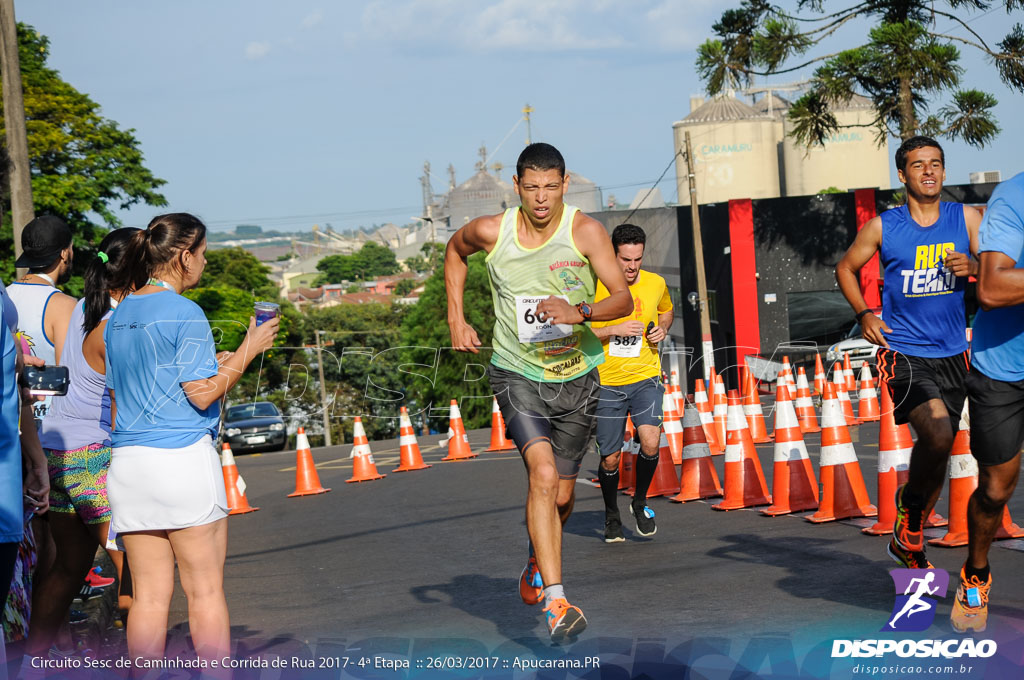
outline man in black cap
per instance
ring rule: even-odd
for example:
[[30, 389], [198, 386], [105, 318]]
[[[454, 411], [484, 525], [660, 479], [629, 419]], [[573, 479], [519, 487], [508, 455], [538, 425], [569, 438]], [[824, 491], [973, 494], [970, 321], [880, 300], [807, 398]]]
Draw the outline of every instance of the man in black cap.
[[[29, 345], [32, 354], [43, 359], [47, 365], [58, 365], [71, 315], [77, 300], [57, 290], [56, 286], [65, 283], [71, 276], [73, 255], [71, 230], [63, 220], [51, 215], [43, 215], [36, 218], [26, 225], [22, 233], [22, 253], [15, 263], [16, 267], [29, 269], [29, 273], [8, 287], [7, 291], [18, 312], [18, 328]], [[36, 404], [36, 419], [44, 418], [50, 404], [48, 399]]]

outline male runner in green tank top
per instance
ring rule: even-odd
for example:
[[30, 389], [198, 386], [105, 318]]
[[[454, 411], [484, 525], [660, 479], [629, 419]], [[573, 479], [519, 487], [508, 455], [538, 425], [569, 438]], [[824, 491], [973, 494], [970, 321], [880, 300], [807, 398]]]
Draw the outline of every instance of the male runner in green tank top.
[[[462, 303], [469, 255], [486, 250], [496, 318], [489, 378], [510, 435], [522, 454], [529, 475], [526, 517], [532, 552], [520, 579], [520, 597], [529, 605], [544, 600], [550, 637], [557, 642], [574, 639], [587, 625], [581, 610], [567, 602], [561, 582], [561, 529], [573, 509], [575, 482], [584, 453], [591, 447], [595, 433], [599, 381], [596, 366], [603, 361], [603, 347], [585, 323], [620, 318], [632, 312], [632, 300], [606, 230], [599, 222], [562, 203], [569, 184], [562, 155], [551, 145], [540, 143], [529, 145], [519, 157], [513, 183], [523, 206], [471, 221], [453, 235], [446, 248], [445, 274], [448, 303], [448, 322], [454, 349], [476, 353], [481, 343], [476, 332], [465, 320]], [[608, 297], [595, 304], [596, 275], [610, 292]]]

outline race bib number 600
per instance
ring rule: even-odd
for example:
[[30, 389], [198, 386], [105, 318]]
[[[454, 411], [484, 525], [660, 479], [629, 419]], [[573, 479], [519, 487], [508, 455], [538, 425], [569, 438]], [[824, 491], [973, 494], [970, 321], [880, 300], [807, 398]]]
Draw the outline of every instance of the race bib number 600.
[[[532, 343], [543, 342], [569, 336], [572, 332], [572, 324], [553, 324], [549, 321], [538, 320], [537, 309], [538, 304], [550, 296], [534, 297], [516, 296], [517, 334], [520, 343]], [[568, 303], [568, 298], [564, 296], [555, 296], [564, 300]]]

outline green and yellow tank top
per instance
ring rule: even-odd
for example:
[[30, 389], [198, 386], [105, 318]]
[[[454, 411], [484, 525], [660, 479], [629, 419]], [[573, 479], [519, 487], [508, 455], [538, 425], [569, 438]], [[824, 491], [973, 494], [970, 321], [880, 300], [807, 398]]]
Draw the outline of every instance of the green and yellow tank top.
[[593, 302], [596, 288], [596, 278], [588, 259], [576, 248], [572, 234], [572, 225], [579, 208], [566, 205], [556, 230], [546, 243], [535, 248], [526, 248], [519, 243], [518, 235], [519, 207], [509, 208], [503, 215], [496, 244], [485, 260], [490, 278], [496, 319], [494, 328], [492, 364], [539, 382], [563, 382], [583, 376], [605, 360], [602, 345], [587, 325], [554, 325], [536, 320], [536, 308], [540, 301], [552, 295], [560, 296], [574, 306], [582, 301]]

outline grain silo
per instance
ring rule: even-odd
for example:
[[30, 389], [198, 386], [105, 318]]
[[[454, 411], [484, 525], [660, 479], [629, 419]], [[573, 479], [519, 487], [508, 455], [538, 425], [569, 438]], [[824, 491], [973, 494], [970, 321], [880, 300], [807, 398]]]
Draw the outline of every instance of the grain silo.
[[566, 173], [570, 176], [569, 187], [564, 198], [564, 203], [578, 207], [583, 213], [593, 213], [602, 209], [600, 193], [595, 183], [580, 174], [567, 169]]
[[[685, 148], [684, 133], [689, 130], [695, 161], [696, 188], [699, 203], [715, 203], [737, 198], [766, 198], [780, 196], [779, 168], [776, 129], [778, 122], [776, 118], [759, 112], [730, 95], [715, 97], [701, 104], [699, 99], [691, 100], [691, 107], [699, 104], [687, 117], [673, 124], [675, 149]], [[676, 158], [676, 175], [679, 204], [689, 205], [689, 190], [686, 161], [681, 157]]]
[[890, 189], [890, 157], [887, 139], [879, 146], [876, 140], [876, 128], [871, 125], [877, 114], [871, 100], [856, 94], [850, 102], [832, 109], [840, 128], [825, 141], [824, 146], [814, 146], [809, 149], [788, 136], [793, 124], [787, 119], [784, 124], [786, 136], [783, 141], [784, 152], [785, 194], [791, 196], [815, 194], [829, 188], [844, 190], [874, 187], [881, 189]]
[[476, 217], [500, 213], [508, 207], [518, 205], [518, 198], [511, 185], [490, 174], [478, 163], [476, 173], [470, 179], [453, 189], [448, 196], [448, 206], [450, 218], [450, 230], [457, 230]]

